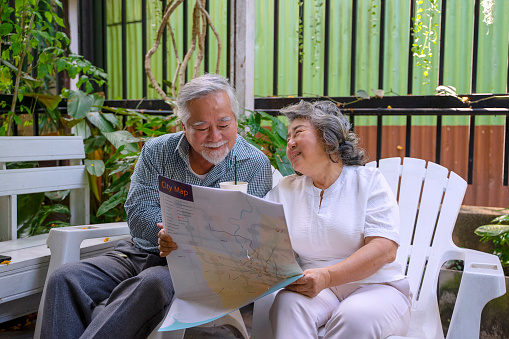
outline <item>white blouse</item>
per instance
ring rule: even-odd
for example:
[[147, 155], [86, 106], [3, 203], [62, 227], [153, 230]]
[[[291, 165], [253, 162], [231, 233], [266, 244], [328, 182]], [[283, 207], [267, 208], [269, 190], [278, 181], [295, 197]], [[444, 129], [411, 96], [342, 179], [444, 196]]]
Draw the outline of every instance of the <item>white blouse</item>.
[[[365, 237], [374, 236], [387, 238], [399, 244], [399, 214], [397, 202], [383, 175], [375, 168], [360, 166], [343, 166], [340, 176], [330, 187], [324, 190], [323, 197], [320, 205], [320, 194], [322, 190], [315, 187], [310, 177], [293, 175], [282, 178], [277, 186], [266, 195], [266, 199], [283, 204], [286, 219], [293, 248], [298, 256], [297, 260], [303, 269], [326, 267], [341, 262], [363, 246]], [[386, 265], [374, 274], [356, 283], [379, 283], [395, 281], [404, 278], [403, 270], [398, 263], [394, 262]]]

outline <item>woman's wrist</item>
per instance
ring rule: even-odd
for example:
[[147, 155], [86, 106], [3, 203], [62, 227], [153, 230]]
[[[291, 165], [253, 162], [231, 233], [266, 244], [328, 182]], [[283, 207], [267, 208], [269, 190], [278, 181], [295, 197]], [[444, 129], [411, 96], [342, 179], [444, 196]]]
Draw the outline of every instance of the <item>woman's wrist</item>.
[[329, 288], [334, 286], [332, 280], [332, 276], [331, 272], [329, 268], [324, 268], [323, 271], [324, 272], [323, 274], [325, 282], [325, 288]]

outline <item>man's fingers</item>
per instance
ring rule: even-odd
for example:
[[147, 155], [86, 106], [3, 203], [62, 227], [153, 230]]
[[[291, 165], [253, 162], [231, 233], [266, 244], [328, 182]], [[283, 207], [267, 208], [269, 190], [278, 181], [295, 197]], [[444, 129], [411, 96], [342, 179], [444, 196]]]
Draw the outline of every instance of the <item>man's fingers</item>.
[[156, 226], [161, 229], [163, 229], [163, 223], [157, 223]]

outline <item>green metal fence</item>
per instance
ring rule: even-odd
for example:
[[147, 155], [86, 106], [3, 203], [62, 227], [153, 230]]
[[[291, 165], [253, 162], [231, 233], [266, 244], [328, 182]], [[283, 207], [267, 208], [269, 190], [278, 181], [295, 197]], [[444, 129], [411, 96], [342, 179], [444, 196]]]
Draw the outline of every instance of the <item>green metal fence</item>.
[[[349, 96], [362, 89], [372, 94], [371, 90], [383, 89], [387, 95], [433, 95], [438, 84], [455, 86], [458, 93], [507, 93], [508, 79], [509, 1], [495, 1], [494, 23], [489, 26], [482, 22], [483, 14], [478, 0], [443, 0], [438, 2], [440, 12], [434, 19], [439, 37], [436, 45], [432, 44], [431, 66], [427, 84], [421, 68], [416, 66], [417, 58], [411, 56], [411, 17], [425, 13], [430, 1], [424, 0], [420, 6], [416, 1], [400, 0], [382, 1], [377, 0], [256, 0], [255, 96], [289, 95], [320, 96]], [[111, 81], [107, 97], [111, 99], [143, 99], [143, 42], [147, 51], [152, 46], [162, 15], [162, 6], [167, 2], [158, 0], [107, 0], [107, 68]], [[221, 37], [222, 46], [220, 74], [227, 75], [228, 35], [227, 37], [228, 0], [208, 0], [208, 7], [212, 20]], [[190, 44], [193, 0], [186, 0], [186, 7], [181, 5], [171, 21], [175, 30], [180, 59]], [[176, 65], [169, 38], [152, 58], [152, 69], [160, 85], [164, 80], [171, 81]], [[208, 65], [202, 66], [202, 71], [213, 72], [216, 59], [216, 41], [209, 29]], [[461, 117], [447, 117], [445, 125], [468, 125], [468, 119]], [[481, 117], [476, 124], [504, 124], [500, 117]], [[126, 47], [122, 43], [122, 9], [125, 3], [126, 39]], [[435, 125], [433, 117], [415, 118], [415, 124]], [[401, 125], [405, 123], [401, 118], [385, 117], [384, 124]], [[159, 98], [150, 84], [146, 90], [146, 98]], [[374, 118], [361, 118], [359, 124], [375, 124]], [[122, 47], [127, 52], [126, 65], [122, 62]], [[141, 35], [142, 25], [146, 26], [146, 40]], [[142, 18], [142, 5], [146, 5], [146, 18]], [[127, 84], [127, 94], [122, 91], [123, 83]], [[163, 61], [163, 49], [167, 55]], [[422, 6], [424, 11], [416, 14]], [[189, 66], [188, 77], [192, 70]]]

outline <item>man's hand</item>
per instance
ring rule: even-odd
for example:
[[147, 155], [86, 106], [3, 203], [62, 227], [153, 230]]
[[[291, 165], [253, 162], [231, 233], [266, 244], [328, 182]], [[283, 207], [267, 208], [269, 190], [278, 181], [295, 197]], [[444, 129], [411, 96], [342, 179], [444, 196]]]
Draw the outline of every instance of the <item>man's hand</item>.
[[165, 257], [178, 248], [177, 244], [172, 240], [172, 239], [165, 231], [162, 223], [157, 223], [157, 227], [161, 228], [160, 229], [158, 233], [158, 244], [159, 244], [158, 248], [160, 251], [160, 255], [161, 257]]
[[304, 276], [299, 279], [286, 287], [286, 289], [299, 293], [312, 298], [316, 296], [324, 289], [329, 287], [330, 279], [329, 271], [325, 268], [320, 268], [318, 269], [309, 269], [304, 272]]

